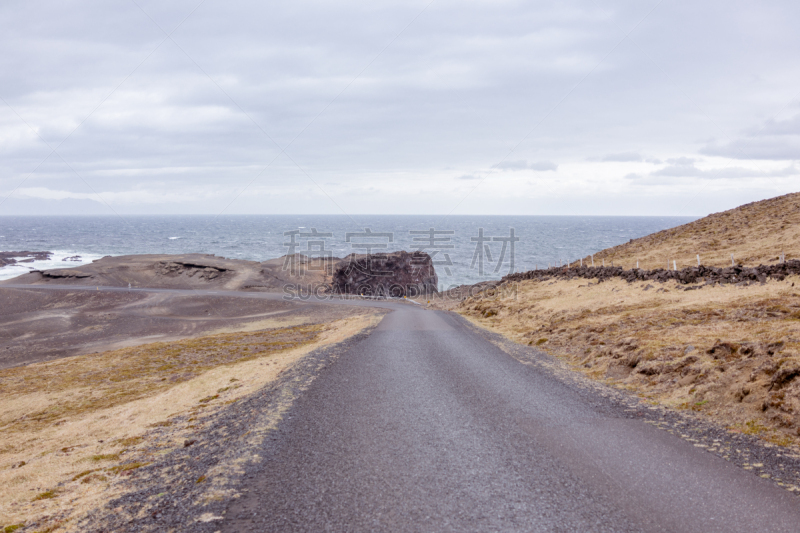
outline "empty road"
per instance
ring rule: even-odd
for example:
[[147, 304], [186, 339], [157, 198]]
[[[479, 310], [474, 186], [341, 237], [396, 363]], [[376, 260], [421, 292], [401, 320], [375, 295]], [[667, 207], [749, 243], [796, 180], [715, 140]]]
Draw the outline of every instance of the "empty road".
[[[376, 329], [323, 370], [307, 391], [299, 397], [264, 447], [258, 472], [245, 478], [241, 497], [231, 501], [224, 519], [213, 526], [220, 531], [388, 531], [395, 532], [482, 531], [697, 531], [709, 532], [800, 531], [800, 500], [785, 490], [654, 426], [626, 416], [602, 397], [564, 382], [537, 367], [522, 364], [473, 331], [454, 315], [397, 303], [331, 300], [331, 304], [366, 305], [392, 308]], [[282, 295], [212, 291], [208, 294], [273, 299]], [[26, 286], [43, 290], [81, 290], [76, 287]]]
[[398, 305], [369, 336], [328, 368], [296, 402], [280, 431], [265, 449], [263, 469], [249, 480], [247, 495], [231, 504], [222, 531], [649, 531], [800, 531], [800, 499], [768, 482], [651, 425], [615, 413], [601, 397], [594, 402], [553, 377], [517, 361], [448, 314]]

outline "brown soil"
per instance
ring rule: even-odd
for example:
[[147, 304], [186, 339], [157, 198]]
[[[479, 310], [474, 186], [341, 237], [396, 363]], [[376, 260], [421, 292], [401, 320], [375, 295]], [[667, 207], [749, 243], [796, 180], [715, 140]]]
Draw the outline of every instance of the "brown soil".
[[291, 302], [204, 295], [196, 295], [188, 291], [186, 295], [134, 292], [48, 291], [4, 288], [0, 284], [0, 368], [4, 368], [67, 356], [92, 353], [159, 341], [166, 341], [198, 336], [220, 331], [235, 331], [304, 323], [321, 323], [346, 316], [353, 311], [327, 306], [298, 305]]
[[101, 286], [163, 288], [181, 289], [258, 290], [280, 291], [285, 283], [323, 283], [330, 282], [335, 264], [342, 260], [335, 258], [310, 259], [300, 254], [271, 260], [262, 263], [251, 261], [228, 259], [205, 254], [162, 255], [151, 254], [127, 256], [106, 257], [80, 267], [34, 271], [0, 283], [0, 288], [4, 284], [43, 284], [50, 283]]

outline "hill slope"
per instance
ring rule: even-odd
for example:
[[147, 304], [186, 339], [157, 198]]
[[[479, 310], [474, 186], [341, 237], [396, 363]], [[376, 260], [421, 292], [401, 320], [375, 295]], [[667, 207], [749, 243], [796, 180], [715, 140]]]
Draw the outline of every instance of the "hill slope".
[[709, 266], [730, 266], [732, 253], [736, 262], [748, 266], [777, 262], [780, 253], [785, 253], [787, 259], [800, 258], [800, 193], [794, 193], [744, 205], [727, 211], [716, 213], [687, 224], [652, 234], [594, 254], [595, 265], [605, 260], [606, 264], [631, 268], [639, 261], [639, 267], [649, 269], [666, 267], [668, 261], [670, 270], [675, 260], [678, 268], [696, 265], [698, 253], [703, 264]]
[[[753, 280], [725, 280], [715, 283], [705, 274], [691, 287], [672, 278], [627, 281], [620, 277], [583, 278], [575, 268], [531, 278], [508, 276], [497, 287], [486, 285], [469, 293], [447, 293], [435, 305], [458, 312], [479, 325], [495, 331], [516, 342], [536, 346], [594, 379], [636, 392], [653, 402], [706, 415], [731, 431], [757, 436], [774, 444], [793, 447], [792, 453], [800, 453], [800, 277], [796, 273]], [[705, 266], [730, 266], [730, 254], [734, 252], [736, 261], [748, 267], [775, 263], [782, 252], [788, 260], [800, 258], [800, 194], [796, 193], [742, 206], [595, 253], [594, 262], [630, 269], [638, 264], [643, 269], [663, 268], [674, 259], [679, 268], [696, 265], [697, 253]]]

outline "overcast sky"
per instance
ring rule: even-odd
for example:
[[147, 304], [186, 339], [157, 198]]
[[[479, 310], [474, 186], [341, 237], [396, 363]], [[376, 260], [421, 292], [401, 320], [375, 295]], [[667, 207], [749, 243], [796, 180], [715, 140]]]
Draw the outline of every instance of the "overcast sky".
[[293, 2], [104, 0], [6, 1], [0, 4], [0, 214], [112, 213], [298, 213], [702, 215], [800, 189], [800, 2], [633, 0], [626, 2], [465, 0]]

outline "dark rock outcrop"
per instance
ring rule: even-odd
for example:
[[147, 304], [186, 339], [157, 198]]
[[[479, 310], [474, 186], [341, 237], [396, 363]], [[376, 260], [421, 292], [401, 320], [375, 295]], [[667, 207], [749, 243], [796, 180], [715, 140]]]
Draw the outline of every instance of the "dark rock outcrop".
[[[31, 262], [34, 260], [49, 260], [53, 254], [50, 252], [11, 251], [10, 251], [8, 252], [0, 252], [0, 267], [14, 264], [18, 262]], [[18, 260], [22, 258], [28, 258], [24, 260]]]
[[228, 269], [221, 267], [217, 267], [201, 264], [196, 264], [178, 261], [161, 261], [154, 265], [155, 272], [160, 275], [174, 277], [185, 275], [191, 278], [198, 274], [198, 279], [206, 281], [212, 280], [229, 271]]
[[723, 284], [733, 283], [738, 284], [763, 283], [769, 278], [782, 281], [786, 276], [800, 274], [800, 260], [790, 260], [785, 262], [754, 267], [746, 267], [739, 265], [723, 268], [701, 266], [685, 268], [681, 270], [673, 270], [657, 269], [653, 270], [637, 269], [625, 270], [621, 267], [560, 267], [516, 273], [503, 277], [501, 282], [529, 280], [548, 280], [552, 278], [566, 279], [579, 278], [596, 279], [600, 282], [613, 278], [620, 278], [629, 282], [640, 281], [675, 282], [686, 285], [699, 283], [710, 284], [718, 283]]
[[91, 273], [79, 270], [71, 269], [51, 269], [53, 270], [39, 271], [32, 271], [40, 273], [43, 278], [48, 279], [84, 279], [94, 277]]
[[427, 253], [401, 251], [387, 254], [349, 255], [336, 266], [332, 279], [332, 292], [342, 294], [356, 294], [364, 296], [391, 297], [416, 296], [422, 294], [430, 294], [438, 292], [438, 279], [431, 258]]

